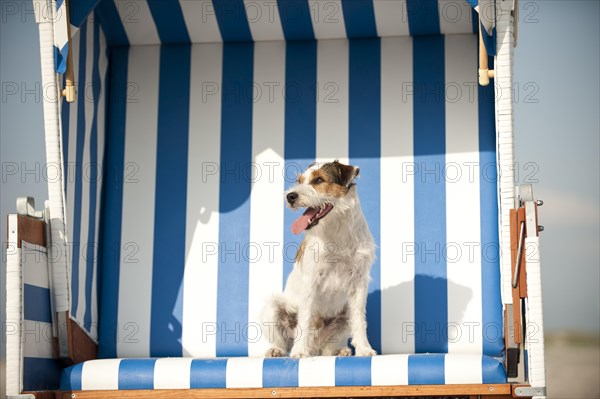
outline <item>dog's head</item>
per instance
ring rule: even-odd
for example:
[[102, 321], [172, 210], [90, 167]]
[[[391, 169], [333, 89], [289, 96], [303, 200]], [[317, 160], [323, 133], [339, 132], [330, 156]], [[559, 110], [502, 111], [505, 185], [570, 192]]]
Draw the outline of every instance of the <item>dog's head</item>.
[[309, 166], [307, 170], [298, 176], [296, 185], [285, 192], [286, 205], [293, 209], [307, 208], [303, 215], [295, 221], [292, 227], [292, 231], [295, 235], [320, 223], [327, 216], [331, 219], [342, 214], [355, 203], [354, 179], [359, 175], [359, 167], [343, 164], [337, 161], [319, 164], [315, 162]]

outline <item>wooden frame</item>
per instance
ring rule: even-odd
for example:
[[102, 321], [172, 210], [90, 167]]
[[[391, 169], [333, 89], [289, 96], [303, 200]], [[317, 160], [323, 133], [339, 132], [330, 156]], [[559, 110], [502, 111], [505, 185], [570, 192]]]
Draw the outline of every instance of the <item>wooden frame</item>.
[[66, 327], [68, 342], [68, 358], [65, 359], [68, 364], [76, 364], [95, 359], [97, 358], [97, 345], [79, 325], [70, 318], [67, 312], [63, 312], [66, 322]]
[[174, 398], [182, 398], [191, 399], [196, 398], [211, 399], [234, 398], [328, 398], [394, 396], [467, 396], [475, 398], [479, 397], [512, 398], [512, 389], [511, 384], [460, 384], [458, 385], [426, 385], [404, 386], [368, 386], [346, 387], [317, 387], [295, 388], [250, 388], [246, 389], [238, 388], [216, 389], [166, 390], [133, 390], [61, 391], [56, 393], [55, 399], [104, 399], [119, 398], [138, 399], [155, 398], [159, 399]]

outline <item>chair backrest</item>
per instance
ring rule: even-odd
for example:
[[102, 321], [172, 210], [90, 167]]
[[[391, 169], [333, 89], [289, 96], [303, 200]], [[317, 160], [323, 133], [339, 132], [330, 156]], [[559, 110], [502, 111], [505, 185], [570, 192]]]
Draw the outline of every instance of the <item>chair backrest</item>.
[[295, 214], [284, 208], [283, 192], [311, 161], [337, 159], [362, 167], [358, 188], [365, 215], [378, 246], [367, 306], [369, 339], [379, 353], [483, 353], [499, 357], [503, 345], [502, 308], [500, 297], [496, 159], [493, 88], [477, 86], [477, 38], [475, 34], [365, 39], [115, 47], [111, 49], [105, 180], [103, 202], [99, 345], [101, 357], [194, 356], [200, 357], [261, 355], [267, 347], [258, 327], [265, 298], [283, 288], [301, 237], [292, 236], [290, 226]]

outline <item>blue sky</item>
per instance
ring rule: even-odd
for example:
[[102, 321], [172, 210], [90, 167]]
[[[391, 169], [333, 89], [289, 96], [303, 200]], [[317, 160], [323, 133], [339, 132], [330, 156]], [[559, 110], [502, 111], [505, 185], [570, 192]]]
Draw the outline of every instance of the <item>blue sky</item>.
[[[599, 194], [600, 74], [599, 37], [600, 1], [521, 1], [519, 44], [515, 51], [515, 82], [518, 94], [515, 106], [516, 154], [520, 181], [536, 182], [534, 189], [537, 197], [546, 201], [539, 214], [540, 222], [547, 228], [542, 234], [542, 256], [545, 326], [547, 330], [600, 330], [599, 262], [600, 230]], [[18, 8], [8, 12], [3, 1], [0, 39], [2, 96], [0, 115], [0, 157], [4, 168], [16, 166], [20, 173], [26, 168], [32, 172], [19, 178], [9, 178], [2, 182], [0, 197], [0, 231], [5, 232], [5, 214], [13, 212], [16, 196], [31, 195], [38, 199], [38, 208], [47, 197], [47, 188], [40, 176], [45, 158], [42, 103], [35, 93], [40, 80], [38, 35], [30, 1], [10, 2]], [[8, 95], [17, 86], [21, 95]]]

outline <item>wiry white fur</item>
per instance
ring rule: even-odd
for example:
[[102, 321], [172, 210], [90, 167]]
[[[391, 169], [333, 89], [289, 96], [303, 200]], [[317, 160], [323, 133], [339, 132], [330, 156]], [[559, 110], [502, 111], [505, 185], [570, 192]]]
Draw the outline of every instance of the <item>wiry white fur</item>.
[[[313, 227], [304, 231], [304, 253], [300, 261], [295, 263], [283, 293], [274, 296], [265, 308], [263, 319], [272, 347], [265, 356], [283, 356], [300, 357], [320, 355], [337, 355], [346, 356], [352, 353], [346, 346], [350, 337], [357, 356], [371, 356], [376, 354], [369, 344], [366, 333], [366, 303], [370, 269], [375, 257], [375, 244], [361, 209], [356, 186], [352, 185], [346, 195], [340, 198], [320, 194], [310, 184], [309, 177], [315, 166], [305, 172], [304, 182], [293, 187], [285, 193], [295, 192], [300, 195], [292, 208], [321, 207], [328, 203], [333, 204], [333, 209]], [[297, 315], [297, 327], [291, 328], [281, 318], [281, 309]], [[320, 329], [313, 327], [316, 318], [335, 320], [326, 328]], [[339, 315], [345, 310], [345, 318]]]

